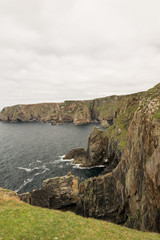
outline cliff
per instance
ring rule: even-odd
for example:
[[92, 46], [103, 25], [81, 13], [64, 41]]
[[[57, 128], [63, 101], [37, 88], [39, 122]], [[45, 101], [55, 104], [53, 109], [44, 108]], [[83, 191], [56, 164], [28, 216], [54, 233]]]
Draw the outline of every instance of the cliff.
[[[140, 99], [129, 99], [128, 104], [124, 104], [122, 99], [122, 104], [118, 111], [118, 115], [113, 125], [104, 133], [104, 137], [107, 141], [102, 144], [97, 142], [97, 149], [101, 149], [104, 148], [106, 152], [105, 154], [111, 162], [116, 158], [118, 162], [105, 175], [89, 179], [80, 184], [78, 201], [77, 204], [77, 213], [84, 216], [105, 219], [137, 229], [146, 231], [155, 231], [160, 232], [160, 83], [152, 89], [142, 94]], [[93, 158], [98, 151], [91, 151], [94, 153], [89, 156]]]
[[120, 160], [122, 154], [124, 150], [126, 142], [127, 132], [130, 123], [136, 110], [138, 107], [140, 102], [144, 95], [144, 93], [139, 93], [120, 97], [114, 109], [115, 113], [111, 116], [110, 114], [110, 120], [113, 119], [113, 124], [105, 131], [100, 130], [95, 127], [89, 137], [88, 142], [88, 146], [86, 152], [83, 148], [72, 149], [65, 157], [65, 159], [74, 159], [73, 163], [77, 163], [81, 164], [81, 167], [88, 167], [100, 165], [106, 165], [105, 173], [110, 171], [117, 166]]
[[66, 207], [71, 206], [76, 204], [78, 192], [78, 178], [73, 175], [72, 175], [70, 171], [66, 176], [47, 179], [43, 181], [42, 188], [38, 190], [33, 190], [32, 192], [28, 193], [19, 194], [19, 198], [25, 202], [29, 204], [46, 208], [55, 209], [63, 208]]
[[62, 103], [43, 103], [39, 104], [17, 105], [9, 107], [5, 107], [0, 114], [0, 121], [19, 122], [28, 122], [35, 121], [46, 122], [50, 122], [53, 124], [67, 122], [72, 122], [75, 124], [85, 124], [90, 123], [93, 121], [101, 121], [103, 126], [108, 126], [108, 121], [112, 121], [116, 115], [118, 105], [120, 101], [125, 100], [127, 96], [110, 96], [112, 97], [101, 98], [93, 100], [83, 101], [66, 101]]

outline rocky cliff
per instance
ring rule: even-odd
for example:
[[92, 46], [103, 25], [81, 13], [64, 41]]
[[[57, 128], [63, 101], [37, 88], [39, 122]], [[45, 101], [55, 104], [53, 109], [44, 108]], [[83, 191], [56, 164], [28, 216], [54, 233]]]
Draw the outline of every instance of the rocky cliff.
[[[74, 159], [73, 163], [77, 163], [81, 164], [81, 167], [88, 167], [100, 165], [106, 165], [105, 172], [106, 173], [110, 171], [117, 166], [120, 160], [122, 154], [124, 150], [126, 144], [127, 130], [135, 112], [138, 107], [140, 102], [143, 97], [144, 93], [139, 93], [121, 97], [120, 96], [116, 105], [114, 117], [110, 115], [110, 121], [112, 118], [112, 125], [108, 127], [107, 131], [98, 130], [95, 126], [89, 137], [87, 151], [82, 148], [72, 149], [65, 157], [65, 159]], [[109, 122], [109, 117], [108, 120]]]
[[46, 122], [50, 122], [53, 124], [67, 122], [72, 122], [77, 125], [78, 124], [85, 124], [90, 123], [93, 121], [100, 121], [104, 127], [108, 126], [108, 121], [112, 121], [115, 117], [117, 110], [118, 105], [120, 101], [125, 100], [127, 96], [110, 96], [112, 97], [101, 98], [93, 100], [83, 101], [66, 101], [62, 103], [44, 103], [38, 104], [18, 105], [9, 107], [5, 107], [0, 114], [0, 120], [4, 121], [17, 122], [28, 122], [35, 121]]
[[78, 178], [73, 175], [69, 172], [66, 176], [62, 177], [58, 177], [47, 179], [43, 182], [42, 187], [41, 189], [37, 190], [33, 190], [32, 192], [28, 193], [19, 194], [19, 198], [23, 201], [32, 205], [43, 207], [45, 208], [58, 209], [70, 206], [76, 204], [78, 192]]
[[[134, 228], [141, 230], [155, 231], [160, 232], [160, 83], [156, 86], [140, 96], [140, 99], [129, 99], [128, 103], [121, 101], [122, 105], [117, 112], [117, 118], [114, 123], [104, 134], [106, 137], [106, 141], [104, 145], [97, 141], [97, 149], [105, 149], [106, 157], [112, 161], [116, 158], [117, 162], [105, 175], [89, 179], [80, 184], [79, 195], [77, 203], [77, 213], [84, 216], [105, 219]], [[96, 151], [92, 151], [91, 158], [98, 153]]]

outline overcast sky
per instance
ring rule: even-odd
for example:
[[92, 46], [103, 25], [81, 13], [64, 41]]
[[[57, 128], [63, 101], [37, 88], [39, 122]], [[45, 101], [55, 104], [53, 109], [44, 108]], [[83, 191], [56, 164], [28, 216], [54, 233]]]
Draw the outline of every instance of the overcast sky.
[[91, 99], [116, 94], [123, 94], [136, 92], [146, 90], [160, 82], [160, 0], [0, 0], [0, 109], [4, 106], [22, 103], [53, 102], [62, 101], [68, 99]]

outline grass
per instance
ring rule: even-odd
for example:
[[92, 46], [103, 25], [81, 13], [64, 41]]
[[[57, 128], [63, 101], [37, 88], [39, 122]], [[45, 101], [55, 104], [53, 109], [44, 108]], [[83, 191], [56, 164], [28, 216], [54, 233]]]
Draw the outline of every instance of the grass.
[[159, 107], [155, 114], [154, 113], [153, 118], [157, 119], [160, 123], [160, 107]]
[[85, 218], [78, 216], [73, 213], [69, 212], [65, 212], [54, 210], [44, 209], [26, 204], [22, 202], [11, 194], [7, 192], [0, 188], [0, 240], [26, 240], [35, 239], [39, 240], [42, 239], [49, 240], [47, 239], [58, 240], [62, 239], [67, 240], [113, 240], [141, 240], [139, 239], [148, 240], [160, 240], [160, 235], [155, 233], [146, 233], [130, 229], [107, 222], [93, 219], [89, 218]]

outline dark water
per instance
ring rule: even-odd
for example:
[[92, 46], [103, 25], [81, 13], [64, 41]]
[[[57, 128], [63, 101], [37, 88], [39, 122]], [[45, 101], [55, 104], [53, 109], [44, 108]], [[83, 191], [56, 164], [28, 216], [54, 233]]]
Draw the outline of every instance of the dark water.
[[20, 193], [40, 188], [43, 181], [47, 178], [66, 175], [70, 171], [79, 178], [79, 182], [91, 177], [99, 175], [103, 168], [80, 169], [78, 165], [74, 165], [69, 161], [63, 161], [61, 157], [73, 148], [81, 146], [85, 148], [87, 147], [88, 137], [93, 128], [94, 124], [78, 126], [68, 123], [61, 125], [52, 126], [48, 123], [8, 123], [0, 122], [0, 187], [11, 189]]

